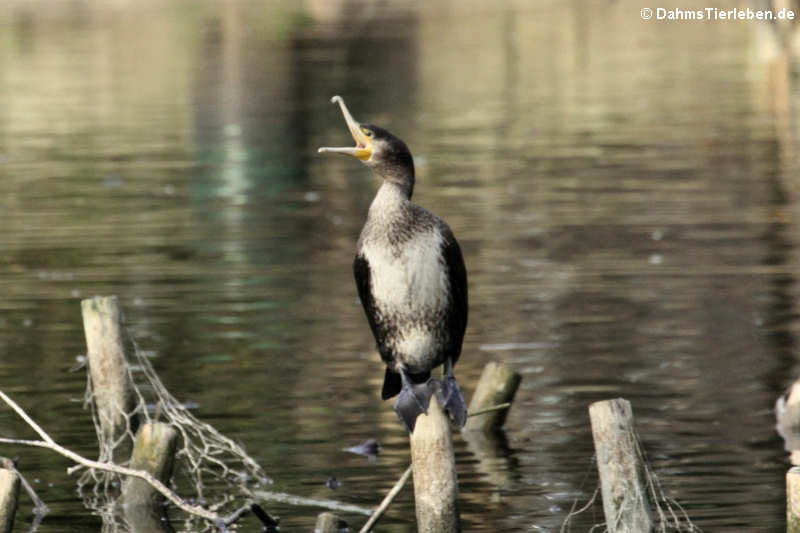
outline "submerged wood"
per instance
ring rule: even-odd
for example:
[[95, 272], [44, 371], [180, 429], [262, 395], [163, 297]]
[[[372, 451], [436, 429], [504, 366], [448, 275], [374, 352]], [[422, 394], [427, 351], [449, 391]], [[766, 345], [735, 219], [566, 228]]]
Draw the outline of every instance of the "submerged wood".
[[12, 529], [16, 511], [20, 485], [20, 480], [19, 476], [15, 470], [4, 468], [0, 468], [0, 533], [9, 533]]
[[645, 533], [652, 530], [653, 522], [648, 494], [644, 464], [635, 432], [632, 408], [630, 403], [623, 399], [613, 399], [590, 404], [589, 410], [600, 479], [603, 504], [607, 530], [611, 533]]
[[316, 498], [299, 496], [286, 493], [266, 491], [262, 490], [247, 491], [248, 493], [256, 502], [275, 502], [291, 505], [324, 508], [341, 512], [359, 514], [366, 516], [372, 515], [373, 510], [369, 508], [352, 504], [345, 503], [334, 500]]
[[[137, 433], [130, 462], [130, 468], [147, 472], [164, 484], [168, 484], [172, 471], [174, 457], [178, 440], [178, 432], [166, 423], [160, 422], [151, 422], [142, 425]], [[150, 505], [162, 502], [163, 496], [148, 483], [141, 479], [131, 477], [124, 479], [122, 496], [126, 505]]]
[[417, 529], [419, 533], [446, 533], [461, 532], [457, 502], [458, 489], [454, 455], [449, 420], [438, 403], [437, 398], [433, 394], [427, 413], [419, 415], [413, 432], [410, 437]]
[[[495, 405], [512, 402], [521, 381], [521, 376], [510, 367], [502, 363], [491, 361], [485, 366], [469, 406], [469, 412], [474, 413]], [[463, 432], [487, 431], [500, 428], [505, 422], [508, 409], [503, 409], [485, 413], [479, 416], [473, 416], [469, 418], [464, 428]]]
[[323, 512], [318, 515], [314, 531], [316, 533], [338, 533], [341, 531], [349, 529], [347, 523], [338, 516], [330, 512]]
[[[171, 477], [178, 437], [178, 432], [166, 423], [160, 422], [142, 424], [137, 433], [130, 461], [130, 468], [147, 472], [163, 484], [167, 485]], [[163, 495], [154, 489], [151, 484], [139, 478], [129, 477], [122, 482], [122, 499], [125, 519], [133, 533], [170, 533], [172, 528], [167, 518]]]
[[128, 417], [134, 406], [133, 386], [128, 375], [125, 348], [125, 335], [123, 323], [123, 315], [116, 296], [104, 297], [97, 296], [90, 299], [83, 300], [81, 304], [87, 348], [88, 363], [92, 385], [92, 394], [102, 432], [103, 441], [107, 443], [114, 442], [128, 430]]
[[[124, 520], [128, 527], [128, 533], [174, 533], [174, 529], [171, 524], [166, 515], [166, 507], [149, 505], [126, 505], [124, 508]], [[119, 527], [114, 521], [114, 516], [103, 516], [104, 524], [103, 532], [112, 532], [119, 531]]]
[[800, 533], [800, 467], [795, 466], [789, 469], [786, 475], [787, 509], [787, 533]]

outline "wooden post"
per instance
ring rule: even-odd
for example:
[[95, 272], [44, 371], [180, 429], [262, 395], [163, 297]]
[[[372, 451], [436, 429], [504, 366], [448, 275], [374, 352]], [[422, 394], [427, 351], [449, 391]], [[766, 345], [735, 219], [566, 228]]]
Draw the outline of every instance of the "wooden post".
[[410, 436], [417, 528], [418, 533], [449, 533], [460, 532], [459, 515], [457, 505], [457, 496], [458, 490], [452, 439], [449, 422], [434, 394], [431, 399], [427, 414], [422, 414], [417, 418], [414, 431]]
[[335, 514], [330, 512], [321, 512], [318, 516], [314, 531], [314, 533], [338, 533], [341, 531], [349, 529], [347, 523]]
[[20, 478], [16, 471], [4, 468], [0, 468], [0, 533], [10, 533], [13, 525], [16, 511], [20, 484]]
[[[469, 406], [469, 412], [471, 413], [503, 403], [512, 402], [521, 381], [521, 376], [507, 365], [492, 361], [485, 366]], [[462, 431], [487, 431], [499, 428], [504, 424], [507, 414], [508, 408], [470, 417]]]
[[783, 437], [785, 445], [785, 449], [790, 452], [790, 462], [794, 465], [800, 464], [800, 381], [795, 381], [792, 385], [787, 395], [778, 400], [776, 404], [776, 412], [778, 419], [777, 429], [779, 434]]
[[651, 531], [653, 523], [648, 495], [644, 464], [635, 434], [631, 404], [625, 399], [614, 399], [590, 404], [589, 410], [600, 479], [603, 504], [607, 530], [611, 533], [638, 533]]
[[127, 429], [127, 417], [134, 407], [133, 387], [128, 374], [125, 353], [123, 318], [117, 297], [99, 297], [83, 300], [81, 304], [87, 347], [88, 364], [91, 378], [93, 398], [100, 423], [104, 442], [108, 443], [116, 441]]
[[500, 487], [507, 485], [511, 480], [513, 469], [508, 467], [509, 459], [508, 445], [504, 433], [500, 430], [505, 421], [508, 409], [475, 415], [479, 411], [498, 405], [513, 402], [522, 377], [507, 365], [498, 362], [490, 361], [484, 368], [470, 404], [469, 410], [471, 415], [462, 431], [462, 436], [470, 450], [478, 461], [476, 468], [494, 485]]
[[[177, 444], [178, 435], [177, 431], [167, 424], [162, 422], [150, 422], [142, 425], [137, 433], [130, 462], [130, 468], [147, 471], [163, 483], [168, 483], [172, 473], [173, 460]], [[148, 505], [159, 502], [163, 497], [145, 481], [134, 477], [127, 477], [123, 483], [123, 497], [126, 505]]]
[[787, 507], [787, 533], [800, 533], [800, 467], [795, 466], [789, 469], [786, 475]]
[[[144, 423], [137, 432], [129, 467], [138, 470], [147, 471], [164, 484], [168, 484], [171, 475], [178, 434], [171, 426], [161, 422]], [[123, 504], [124, 516], [131, 533], [173, 533], [166, 515], [166, 507], [162, 505], [163, 496], [152, 488], [146, 481], [128, 476], [123, 482], [121, 500]]]

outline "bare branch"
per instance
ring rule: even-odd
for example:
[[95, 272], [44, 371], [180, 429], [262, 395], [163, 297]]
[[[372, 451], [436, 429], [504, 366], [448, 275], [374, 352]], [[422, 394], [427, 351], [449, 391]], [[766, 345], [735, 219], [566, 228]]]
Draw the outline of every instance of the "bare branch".
[[[45, 448], [64, 456], [77, 464], [66, 471], [71, 474], [82, 467], [141, 479], [149, 484], [177, 507], [188, 513], [210, 521], [216, 524], [230, 524], [240, 517], [243, 512], [241, 508], [228, 515], [221, 515], [205, 508], [189, 504], [148, 472], [133, 469], [117, 465], [113, 463], [90, 460], [58, 444], [39, 426], [27, 414], [23, 409], [4, 393], [0, 390], [0, 398], [7, 404], [45, 440], [37, 440], [15, 439], [0, 437], [0, 444], [11, 444]], [[293, 505], [320, 507], [370, 516], [372, 510], [364, 507], [328, 500], [302, 497], [289, 494], [264, 491], [253, 491], [251, 497], [265, 501], [275, 501]]]
[[511, 404], [510, 401], [506, 403], [498, 404], [493, 406], [478, 410], [472, 413], [468, 413], [468, 417], [472, 417], [492, 412], [510, 408]]
[[312, 498], [302, 497], [284, 493], [257, 490], [251, 492], [253, 499], [261, 501], [271, 501], [293, 505], [325, 508], [338, 511], [354, 513], [369, 516], [373, 513], [373, 509], [326, 499]]
[[0, 389], [0, 398], [14, 410], [45, 442], [54, 444], [53, 439], [34, 421], [30, 418], [24, 410], [2, 391]]
[[368, 533], [370, 529], [378, 520], [389, 506], [398, 493], [400, 492], [411, 476], [412, 472], [412, 468], [410, 465], [393, 487], [387, 494], [383, 500], [358, 533]]
[[76, 463], [92, 469], [111, 472], [121, 475], [134, 477], [144, 480], [176, 506], [186, 512], [214, 522], [225, 521], [219, 514], [198, 506], [192, 505], [185, 501], [149, 473], [120, 466], [112, 463], [95, 461], [85, 458], [55, 442], [39, 425], [34, 422], [20, 406], [0, 390], [0, 398], [16, 412], [20, 417], [45, 440], [40, 441], [0, 438], [0, 443], [16, 444], [46, 448], [68, 458]]

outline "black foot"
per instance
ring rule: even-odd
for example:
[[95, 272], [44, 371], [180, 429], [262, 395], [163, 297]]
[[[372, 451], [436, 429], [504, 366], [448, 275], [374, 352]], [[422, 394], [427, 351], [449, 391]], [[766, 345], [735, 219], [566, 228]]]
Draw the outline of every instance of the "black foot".
[[429, 386], [430, 380], [424, 383], [416, 384], [408, 380], [403, 380], [404, 382], [394, 406], [395, 410], [406, 426], [409, 432], [413, 432], [416, 420], [419, 415], [427, 412], [432, 394], [432, 390]]
[[455, 378], [452, 376], [445, 376], [439, 385], [437, 392], [437, 397], [443, 408], [451, 417], [456, 426], [461, 428], [465, 425], [467, 418], [467, 407]]

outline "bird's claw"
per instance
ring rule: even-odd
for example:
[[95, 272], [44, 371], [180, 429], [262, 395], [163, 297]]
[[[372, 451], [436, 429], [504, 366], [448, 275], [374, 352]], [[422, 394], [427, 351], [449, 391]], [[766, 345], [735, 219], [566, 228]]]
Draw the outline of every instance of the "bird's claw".
[[443, 408], [451, 417], [456, 426], [460, 428], [465, 425], [467, 417], [467, 407], [455, 378], [452, 376], [445, 376], [437, 388], [437, 397]]
[[432, 392], [430, 387], [432, 379], [426, 382], [418, 384], [408, 382], [404, 383], [396, 401], [394, 406], [395, 410], [407, 428], [409, 432], [413, 432], [416, 420], [420, 414], [427, 413]]

